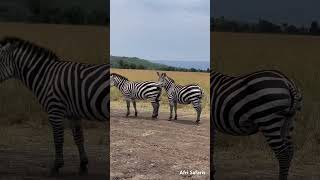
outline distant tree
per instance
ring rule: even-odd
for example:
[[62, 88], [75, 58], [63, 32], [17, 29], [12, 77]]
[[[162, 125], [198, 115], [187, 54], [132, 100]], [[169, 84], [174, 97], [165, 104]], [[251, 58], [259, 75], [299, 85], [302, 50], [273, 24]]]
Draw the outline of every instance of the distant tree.
[[293, 25], [291, 25], [287, 27], [286, 32], [291, 34], [295, 34], [299, 33], [299, 29], [295, 26]]
[[99, 11], [95, 10], [96, 11], [92, 11], [88, 13], [88, 20], [87, 20], [89, 24], [96, 24], [101, 25], [108, 24], [109, 22], [109, 18], [107, 17], [107, 13], [103, 11]]
[[82, 9], [78, 7], [72, 7], [67, 9], [66, 9], [63, 16], [64, 18], [67, 23], [76, 24], [85, 24], [85, 22], [86, 12]]
[[193, 68], [191, 68], [190, 71], [193, 72], [197, 72], [197, 69]]
[[135, 66], [137, 65], [132, 63], [129, 65], [130, 69], [136, 69], [137, 67]]
[[39, 15], [41, 11], [42, 7], [41, 0], [28, 0], [27, 3], [27, 5], [30, 11], [35, 15]]
[[146, 69], [146, 67], [140, 64], [141, 65], [138, 65], [137, 69]]
[[319, 32], [319, 26], [317, 21], [312, 21], [309, 32], [312, 34], [318, 34]]
[[266, 32], [273, 32], [271, 33], [277, 32], [281, 32], [281, 27], [278, 25], [276, 25], [268, 21], [264, 20], [259, 20], [258, 25], [258, 31], [261, 32], [265, 33]]

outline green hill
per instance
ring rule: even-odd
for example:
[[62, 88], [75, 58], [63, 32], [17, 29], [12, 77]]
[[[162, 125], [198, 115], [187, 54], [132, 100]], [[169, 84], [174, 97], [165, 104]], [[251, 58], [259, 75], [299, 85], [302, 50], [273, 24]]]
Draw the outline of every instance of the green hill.
[[134, 57], [115, 56], [111, 56], [110, 59], [111, 67], [114, 68], [134, 69], [156, 69], [160, 70], [167, 69], [174, 69], [175, 67], [168, 66], [163, 64], [154, 63], [147, 60]]
[[185, 71], [200, 72], [203, 70], [199, 70], [192, 68], [190, 69], [175, 67], [153, 62], [135, 57], [115, 56], [110, 56], [110, 63], [112, 68], [131, 69], [143, 69], [154, 70], [173, 71]]

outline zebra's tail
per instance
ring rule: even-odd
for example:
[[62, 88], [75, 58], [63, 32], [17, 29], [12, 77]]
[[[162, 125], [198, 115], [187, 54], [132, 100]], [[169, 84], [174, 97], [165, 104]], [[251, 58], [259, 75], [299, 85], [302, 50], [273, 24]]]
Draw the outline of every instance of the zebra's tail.
[[[209, 99], [207, 94], [203, 92], [205, 91], [200, 87], [201, 94], [199, 98], [201, 101], [202, 99], [202, 108], [204, 109], [205, 108], [207, 103], [210, 99]], [[210, 93], [209, 94], [210, 96]]]
[[289, 89], [292, 99], [292, 103], [291, 107], [289, 111], [289, 115], [293, 115], [297, 112], [295, 111], [301, 111], [302, 103], [302, 95], [300, 90], [292, 80], [291, 83], [288, 84]]

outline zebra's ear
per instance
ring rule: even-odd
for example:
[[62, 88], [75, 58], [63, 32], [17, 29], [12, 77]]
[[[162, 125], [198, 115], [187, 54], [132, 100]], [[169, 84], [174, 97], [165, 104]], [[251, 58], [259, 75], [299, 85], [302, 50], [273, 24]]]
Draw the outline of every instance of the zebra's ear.
[[163, 73], [163, 76], [166, 76], [166, 73]]
[[158, 72], [157, 73], [157, 74], [160, 78], [160, 73]]

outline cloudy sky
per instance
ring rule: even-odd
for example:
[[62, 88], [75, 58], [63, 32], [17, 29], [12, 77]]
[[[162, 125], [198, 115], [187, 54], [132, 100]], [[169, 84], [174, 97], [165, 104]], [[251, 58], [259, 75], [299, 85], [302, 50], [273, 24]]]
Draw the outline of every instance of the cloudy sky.
[[210, 5], [210, 0], [121, 0], [110, 0], [110, 38], [111, 54], [118, 56], [126, 56], [143, 58], [151, 60], [178, 60], [209, 61], [210, 53]]
[[277, 23], [281, 23], [288, 22], [289, 24], [302, 25], [310, 25], [311, 21], [315, 20], [320, 21], [320, 9], [319, 11], [320, 4], [320, 0], [211, 0], [211, 15], [218, 16], [223, 16], [234, 19], [239, 20], [252, 21], [256, 22], [259, 18], [263, 18], [271, 21]]

